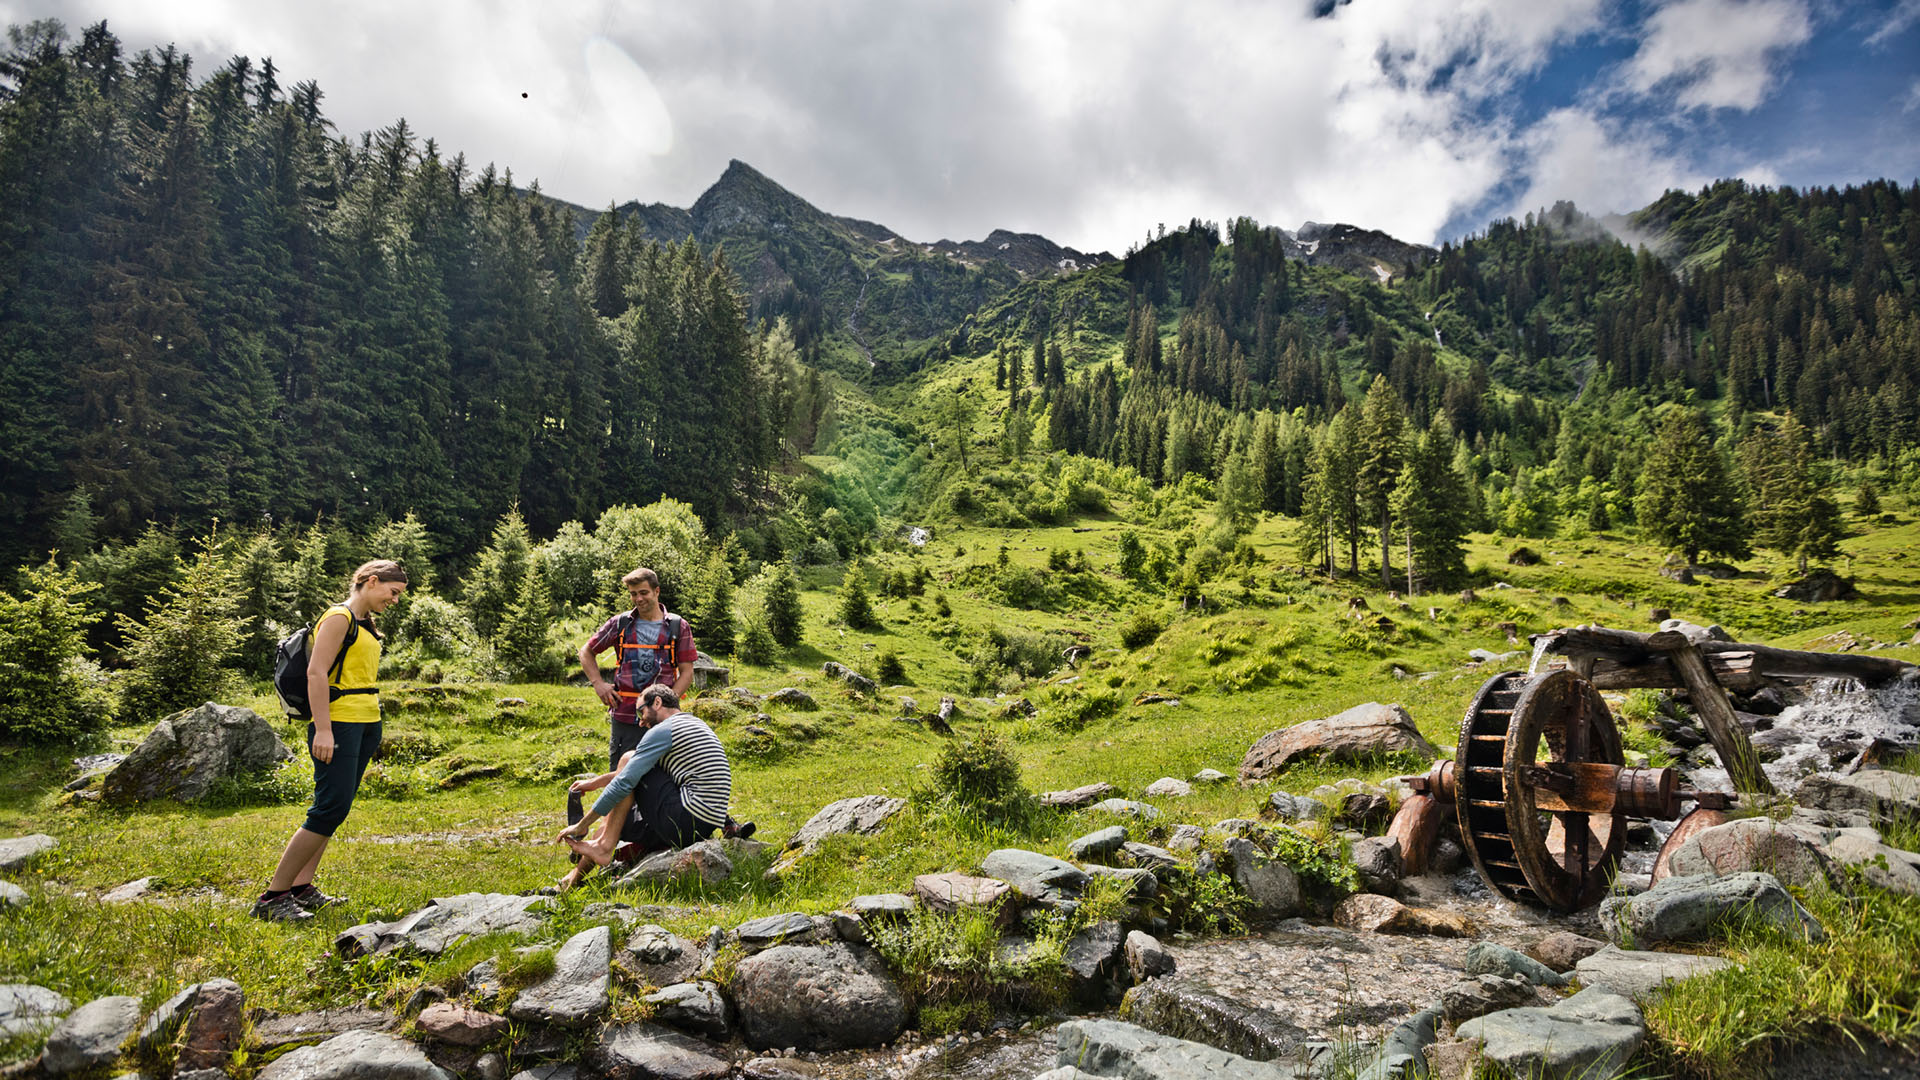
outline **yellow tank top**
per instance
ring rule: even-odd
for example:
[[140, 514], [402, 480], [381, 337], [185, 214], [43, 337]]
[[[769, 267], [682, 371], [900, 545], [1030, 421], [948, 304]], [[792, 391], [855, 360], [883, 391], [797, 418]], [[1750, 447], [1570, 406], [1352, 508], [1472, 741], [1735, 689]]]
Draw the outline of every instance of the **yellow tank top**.
[[[338, 678], [331, 685], [344, 689], [372, 688], [376, 686], [381, 649], [381, 641], [362, 626], [348, 649]], [[332, 723], [368, 723], [381, 721], [378, 694], [351, 694], [335, 698], [331, 703], [330, 714]], [[337, 616], [353, 619], [352, 611], [343, 603], [328, 608], [315, 625], [315, 636], [320, 625]], [[310, 654], [314, 643], [310, 638]]]

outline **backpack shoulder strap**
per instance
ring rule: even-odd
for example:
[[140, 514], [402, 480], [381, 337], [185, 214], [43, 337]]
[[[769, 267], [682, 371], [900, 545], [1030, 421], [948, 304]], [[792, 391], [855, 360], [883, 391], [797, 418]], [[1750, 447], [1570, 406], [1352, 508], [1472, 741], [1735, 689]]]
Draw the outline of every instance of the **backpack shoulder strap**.
[[677, 644], [681, 628], [684, 624], [684, 619], [668, 611], [663, 620], [663, 633], [666, 637], [667, 662], [669, 666], [677, 666], [678, 660]]
[[347, 619], [347, 628], [340, 649], [328, 668], [328, 683], [336, 683], [343, 673], [346, 656], [356, 639], [360, 629], [351, 609], [343, 605], [331, 605], [314, 624], [313, 635], [316, 642], [318, 627], [336, 608], [345, 612]]

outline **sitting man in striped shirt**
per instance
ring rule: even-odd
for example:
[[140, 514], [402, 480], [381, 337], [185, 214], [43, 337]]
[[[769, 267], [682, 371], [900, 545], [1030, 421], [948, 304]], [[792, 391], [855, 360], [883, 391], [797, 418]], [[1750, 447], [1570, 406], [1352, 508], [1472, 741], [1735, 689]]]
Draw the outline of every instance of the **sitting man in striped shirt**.
[[[680, 709], [679, 697], [669, 685], [653, 684], [642, 690], [637, 716], [645, 730], [636, 747], [622, 758], [618, 770], [574, 783], [569, 790], [575, 794], [605, 788], [589, 810], [557, 835], [556, 841], [566, 843], [579, 857], [576, 867], [558, 883], [563, 891], [576, 885], [592, 868], [610, 863], [623, 838], [635, 845], [635, 855], [682, 847], [706, 838], [727, 823], [732, 784], [730, 766], [720, 740], [702, 720]], [[606, 822], [592, 839], [583, 839], [592, 823], [603, 816]]]

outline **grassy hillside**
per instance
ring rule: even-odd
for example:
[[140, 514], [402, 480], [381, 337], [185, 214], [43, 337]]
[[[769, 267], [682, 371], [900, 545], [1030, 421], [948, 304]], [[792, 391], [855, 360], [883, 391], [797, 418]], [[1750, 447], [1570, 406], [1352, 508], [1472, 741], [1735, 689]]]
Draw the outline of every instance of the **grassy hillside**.
[[[1481, 534], [1471, 541], [1477, 600], [1452, 594], [1398, 599], [1372, 587], [1308, 578], [1293, 567], [1288, 522], [1269, 518], [1248, 538], [1253, 559], [1207, 611], [1189, 611], [1117, 574], [1118, 535], [1132, 528], [1150, 547], [1208, 522], [1197, 498], [1120, 506], [1046, 530], [940, 526], [923, 548], [895, 542], [860, 568], [815, 568], [805, 582], [806, 644], [767, 666], [735, 665], [734, 683], [763, 693], [789, 684], [810, 690], [821, 708], [757, 719], [707, 693], [694, 706], [714, 722], [737, 765], [736, 811], [776, 845], [822, 805], [845, 796], [926, 790], [930, 765], [950, 742], [994, 732], [1009, 744], [1032, 791], [1107, 781], [1136, 796], [1154, 779], [1213, 768], [1232, 773], [1249, 744], [1264, 732], [1370, 701], [1403, 703], [1433, 743], [1451, 748], [1468, 697], [1495, 668], [1526, 667], [1527, 654], [1484, 668], [1467, 662], [1468, 649], [1525, 650], [1524, 634], [1584, 621], [1644, 629], [1654, 606], [1752, 640], [1800, 649], [1842, 630], [1863, 642], [1905, 641], [1920, 607], [1909, 564], [1920, 525], [1903, 505], [1848, 539], [1841, 565], [1859, 578], [1864, 599], [1816, 606], [1772, 598], [1771, 566], [1756, 562], [1741, 577], [1683, 588], [1657, 576], [1657, 554], [1613, 534], [1538, 542], [1539, 565], [1507, 566], [1514, 540]], [[310, 794], [309, 771], [295, 763], [274, 779], [225, 791], [214, 805], [113, 810], [66, 791], [70, 751], [0, 749], [0, 835], [51, 832], [62, 846], [32, 865], [29, 908], [8, 918], [0, 971], [32, 977], [78, 1000], [113, 990], [157, 999], [194, 978], [234, 976], [258, 1006], [286, 1010], [366, 999], [397, 1005], [422, 982], [442, 982], [513, 941], [478, 941], [436, 962], [331, 959], [330, 935], [358, 921], [399, 915], [440, 894], [535, 889], [566, 869], [556, 846], [565, 778], [595, 768], [605, 745], [602, 712], [584, 689], [555, 685], [398, 686], [386, 695], [395, 754], [378, 765], [322, 871], [324, 885], [353, 899], [305, 928], [255, 923], [245, 911]], [[835, 841], [775, 885], [750, 868], [714, 891], [682, 886], [609, 895], [600, 884], [554, 902], [563, 926], [578, 924], [585, 904], [602, 899], [665, 905], [652, 918], [688, 935], [776, 911], [826, 912], [855, 894], [905, 889], [918, 872], [975, 868], [988, 850], [1013, 844], [1064, 856], [1066, 841], [1102, 824], [1086, 814], [1048, 814], [1002, 827], [916, 805], [876, 838]], [[1253, 815], [1276, 784], [1201, 786], [1190, 799], [1163, 800], [1155, 837], [1177, 825]], [[818, 668], [828, 658], [872, 674], [883, 652], [898, 656], [906, 679], [868, 698], [827, 683]], [[847, 572], [866, 573], [883, 630], [854, 631], [835, 621], [836, 589]], [[904, 695], [928, 713], [947, 695], [960, 703], [953, 737], [899, 720]], [[138, 877], [152, 877], [158, 900], [104, 908], [90, 898]], [[1167, 624], [1154, 642], [1132, 650], [1120, 644], [1120, 627], [1143, 611]], [[997, 647], [1041, 653], [1045, 670], [1026, 677], [986, 658]], [[1310, 767], [1285, 774], [1276, 786], [1302, 792], [1352, 771]], [[1059, 665], [1057, 646], [1081, 642], [1093, 650], [1077, 670]], [[919, 594], [884, 595], [887, 580], [912, 580], [927, 572]], [[121, 727], [109, 739], [125, 750], [144, 732]], [[1146, 692], [1178, 698], [1178, 703], [1134, 704]], [[1036, 707], [1033, 717], [1005, 706], [1019, 697]], [[268, 714], [269, 697], [258, 692], [245, 702]], [[1387, 761], [1362, 776], [1394, 772]]]

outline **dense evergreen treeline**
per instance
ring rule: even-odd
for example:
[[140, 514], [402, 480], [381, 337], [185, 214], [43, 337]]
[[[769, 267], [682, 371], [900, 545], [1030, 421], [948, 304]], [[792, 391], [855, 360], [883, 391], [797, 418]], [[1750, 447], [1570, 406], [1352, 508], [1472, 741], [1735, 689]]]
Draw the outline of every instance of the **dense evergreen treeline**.
[[246, 527], [268, 519], [366, 524], [415, 512], [451, 552], [476, 550], [487, 526], [514, 503], [536, 531], [671, 492], [709, 518], [746, 503], [753, 480], [776, 460], [795, 397], [808, 393], [785, 335], [750, 330], [734, 276], [721, 255], [685, 245], [620, 244], [609, 226], [580, 243], [571, 212], [417, 138], [404, 122], [356, 139], [335, 138], [313, 83], [282, 87], [272, 64], [237, 58], [196, 83], [187, 57], [170, 48], [128, 58], [102, 23], [72, 41], [56, 22], [12, 29], [0, 72], [0, 316], [0, 440], [10, 460], [0, 484], [0, 560], [12, 566], [53, 544], [62, 517], [94, 521], [102, 538], [128, 538], [151, 519], [197, 529], [216, 518]]

